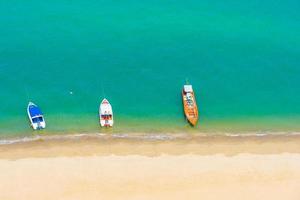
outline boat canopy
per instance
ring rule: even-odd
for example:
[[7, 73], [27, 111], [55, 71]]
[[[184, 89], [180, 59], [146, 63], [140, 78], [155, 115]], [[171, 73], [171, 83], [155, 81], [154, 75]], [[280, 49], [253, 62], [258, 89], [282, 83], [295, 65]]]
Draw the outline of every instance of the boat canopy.
[[189, 92], [193, 92], [193, 90], [192, 85], [184, 85], [184, 92], [188, 93]]
[[35, 123], [43, 122], [43, 120], [44, 122], [43, 117], [34, 117], [36, 118], [32, 118], [32, 122]]
[[33, 117], [41, 116], [42, 114], [41, 110], [36, 106], [35, 105], [31, 105], [29, 108], [30, 116]]

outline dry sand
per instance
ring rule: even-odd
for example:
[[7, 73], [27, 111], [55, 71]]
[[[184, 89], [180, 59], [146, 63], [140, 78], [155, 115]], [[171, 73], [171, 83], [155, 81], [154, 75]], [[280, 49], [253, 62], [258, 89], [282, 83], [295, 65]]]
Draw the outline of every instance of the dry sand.
[[300, 136], [273, 136], [271, 137], [216, 137], [180, 139], [163, 141], [149, 141], [129, 139], [114, 139], [96, 140], [92, 138], [82, 138], [74, 140], [45, 140], [9, 145], [0, 145], [0, 200], [24, 199], [37, 200], [71, 200], [84, 199], [88, 200], [111, 199], [172, 199], [239, 200], [268, 199], [277, 200], [300, 200]]

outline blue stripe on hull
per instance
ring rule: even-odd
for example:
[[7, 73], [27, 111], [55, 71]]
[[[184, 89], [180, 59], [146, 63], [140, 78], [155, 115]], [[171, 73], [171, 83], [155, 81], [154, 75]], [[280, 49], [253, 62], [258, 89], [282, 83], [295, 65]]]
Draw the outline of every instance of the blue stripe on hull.
[[29, 105], [29, 113], [31, 117], [31, 118], [42, 115], [42, 113], [40, 109], [36, 106], [35, 105], [31, 105], [30, 107]]

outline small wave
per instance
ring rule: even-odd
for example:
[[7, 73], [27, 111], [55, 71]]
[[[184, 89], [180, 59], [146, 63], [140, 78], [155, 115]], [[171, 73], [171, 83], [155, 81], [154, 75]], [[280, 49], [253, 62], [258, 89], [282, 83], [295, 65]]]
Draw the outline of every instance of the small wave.
[[35, 136], [33, 137], [28, 137], [18, 138], [8, 139], [4, 139], [0, 140], [0, 145], [14, 144], [17, 143], [29, 142], [39, 140], [40, 138], [40, 136]]
[[23, 137], [14, 138], [6, 139], [0, 139], [0, 145], [7, 145], [21, 143], [25, 143], [37, 141], [63, 140], [70, 140], [93, 139], [105, 140], [110, 139], [125, 139], [132, 140], [155, 141], [166, 141], [180, 139], [193, 139], [205, 137], [255, 137], [278, 136], [295, 136], [300, 135], [300, 132], [250, 132], [248, 133], [239, 133], [241, 134], [233, 133], [203, 133], [195, 134], [183, 133], [179, 134], [171, 133], [170, 134], [166, 133], [163, 134], [159, 133], [155, 134], [141, 133], [140, 134], [134, 133], [111, 134], [99, 133], [80, 133], [76, 134], [56, 135], [43, 135]]

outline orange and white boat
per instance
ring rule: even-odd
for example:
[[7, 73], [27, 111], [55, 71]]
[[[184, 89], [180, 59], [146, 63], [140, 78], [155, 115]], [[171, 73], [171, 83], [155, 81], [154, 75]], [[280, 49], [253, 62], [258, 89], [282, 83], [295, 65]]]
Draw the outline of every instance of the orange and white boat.
[[192, 85], [184, 85], [182, 92], [182, 96], [183, 100], [184, 111], [186, 118], [190, 124], [194, 126], [197, 124], [199, 116], [198, 115], [198, 108], [196, 102], [195, 96], [193, 90]]

